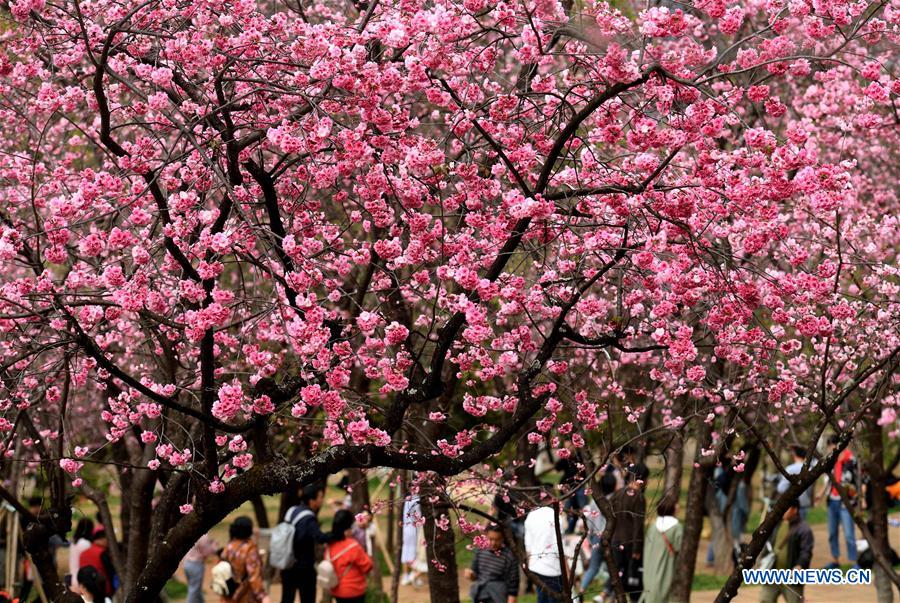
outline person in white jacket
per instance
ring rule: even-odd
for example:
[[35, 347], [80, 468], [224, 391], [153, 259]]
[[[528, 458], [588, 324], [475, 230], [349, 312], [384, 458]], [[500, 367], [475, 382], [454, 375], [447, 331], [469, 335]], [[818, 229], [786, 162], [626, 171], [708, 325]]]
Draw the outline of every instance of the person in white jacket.
[[92, 520], [88, 518], [82, 518], [78, 522], [74, 531], [71, 543], [68, 549], [69, 559], [69, 574], [71, 582], [71, 586], [73, 589], [78, 586], [78, 572], [80, 568], [80, 557], [82, 553], [91, 547], [91, 536], [94, 530], [94, 524]]
[[556, 597], [551, 593], [562, 593], [562, 567], [557, 537], [557, 512], [550, 506], [542, 506], [534, 509], [527, 515], [524, 524], [524, 541], [527, 558], [527, 567], [529, 572], [537, 578], [537, 603], [550, 603], [556, 601]]

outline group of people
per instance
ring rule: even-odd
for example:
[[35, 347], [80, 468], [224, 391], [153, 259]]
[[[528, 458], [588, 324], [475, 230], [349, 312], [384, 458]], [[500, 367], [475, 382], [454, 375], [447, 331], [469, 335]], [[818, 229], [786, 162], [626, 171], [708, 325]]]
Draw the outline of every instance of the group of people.
[[[49, 539], [50, 552], [54, 558], [61, 549], [65, 549], [69, 560], [61, 573], [70, 589], [81, 596], [83, 600], [89, 603], [111, 603], [111, 599], [119, 585], [119, 578], [115, 570], [109, 550], [107, 534], [99, 515], [96, 522], [88, 517], [83, 517], [77, 522], [71, 538], [67, 541], [63, 534], [53, 534]], [[16, 553], [21, 556], [22, 580], [15, 596], [6, 596], [7, 599], [15, 601], [27, 601], [35, 595], [34, 591], [37, 580], [37, 573], [30, 557], [21, 550]], [[42, 510], [43, 499], [33, 496], [28, 502], [28, 509], [31, 514], [44, 520], [48, 520], [46, 512]]]
[[[669, 601], [683, 538], [683, 526], [677, 517], [678, 499], [670, 493], [664, 493], [655, 510], [657, 516], [644, 527], [647, 511], [644, 490], [649, 470], [635, 458], [633, 450], [625, 448], [599, 473], [600, 499], [605, 501], [603, 512], [583, 490], [587, 481], [575, 462], [566, 458], [554, 466], [562, 474], [560, 482], [566, 495], [561, 502], [547, 492], [552, 503], [536, 507], [523, 517], [508, 494], [496, 496], [493, 509], [503, 526], [488, 528], [489, 550], [476, 552], [472, 567], [467, 573], [473, 581], [472, 594], [474, 603], [513, 603], [519, 587], [518, 567], [524, 554], [525, 576], [537, 591], [538, 603], [556, 601], [566, 584], [574, 595], [583, 599], [598, 576], [607, 577], [593, 601], [612, 600], [614, 587], [622, 588], [630, 600], [652, 603]], [[813, 486], [791, 502], [760, 563], [763, 567], [779, 569], [810, 568], [815, 537], [806, 520], [810, 507], [818, 500], [827, 499], [829, 542], [833, 560], [825, 568], [840, 567], [839, 535], [843, 529], [849, 562], [855, 565], [858, 556], [853, 520], [847, 504], [857, 504], [859, 478], [853, 453], [848, 449], [841, 453], [818, 494]], [[739, 544], [749, 516], [749, 484], [742, 478], [734, 483], [735, 474], [726, 463], [714, 476], [714, 500], [724, 512], [727, 502], [733, 512], [727, 523], [735, 542]], [[565, 550], [566, 535], [572, 534], [582, 519], [591, 553], [576, 584], [570, 551]], [[788, 603], [802, 600], [803, 586], [767, 586], [761, 589], [761, 602], [770, 603], [782, 596]], [[806, 449], [794, 445], [791, 463], [784, 468], [788, 476], [800, 473], [806, 462]], [[608, 537], [616, 581], [605, 560], [603, 541], [607, 518], [610, 514], [616, 520]], [[790, 485], [789, 476], [776, 479], [776, 494], [783, 494]], [[504, 533], [516, 541], [522, 550], [517, 556], [503, 540]], [[834, 437], [829, 442], [832, 451], [838, 443]]]
[[[317, 555], [317, 546], [325, 547], [324, 556], [334, 583], [327, 590], [336, 603], [363, 603], [366, 595], [367, 577], [373, 566], [366, 526], [359, 525], [352, 511], [342, 508], [335, 513], [330, 531], [322, 531], [317, 515], [324, 504], [324, 486], [314, 484], [303, 488], [299, 504], [290, 508], [285, 515], [284, 522], [292, 527], [291, 552], [292, 563], [281, 571], [282, 603], [293, 603], [299, 594], [300, 603], [315, 603], [321, 582], [319, 572], [323, 571]], [[198, 541], [185, 558], [183, 565], [188, 582], [188, 603], [203, 603], [203, 580], [207, 558], [214, 556], [220, 560], [212, 569], [212, 588], [221, 598], [221, 603], [269, 603], [262, 556], [254, 537], [254, 527], [250, 517], [240, 516], [229, 526], [229, 542], [221, 549], [207, 536]]]
[[[536, 590], [538, 603], [556, 602], [564, 591], [584, 600], [590, 592], [595, 602], [613, 599], [613, 590], [623, 590], [631, 602], [660, 603], [670, 600], [684, 529], [677, 516], [679, 499], [672, 493], [664, 493], [655, 508], [655, 515], [648, 524], [645, 491], [649, 470], [628, 447], [617, 454], [598, 474], [599, 496], [588, 496], [583, 468], [571, 458], [555, 465], [561, 473], [562, 499], [546, 485], [535, 507], [510, 499], [511, 493], [496, 495], [493, 512], [498, 521], [485, 531], [486, 546], [475, 550], [471, 566], [463, 572], [471, 582], [472, 603], [515, 603], [523, 575], [528, 586]], [[291, 526], [290, 563], [280, 568], [281, 603], [314, 603], [322, 586], [337, 603], [363, 603], [373, 562], [372, 516], [365, 513], [354, 515], [346, 503], [335, 513], [330, 531], [323, 531], [317, 517], [324, 503], [325, 488], [317, 483], [303, 488], [299, 504], [287, 510], [282, 523]], [[819, 492], [812, 485], [792, 502], [760, 561], [761, 567], [784, 569], [810, 567], [815, 536], [806, 521], [810, 509], [819, 500], [826, 500], [831, 561], [826, 568], [840, 567], [839, 535], [844, 532], [848, 561], [854, 565], [859, 557], [850, 507], [864, 497], [854, 454], [848, 449], [841, 453]], [[212, 573], [213, 590], [221, 596], [221, 603], [269, 603], [263, 557], [257, 545], [253, 523], [249, 517], [237, 517], [229, 527], [229, 541], [222, 547], [208, 535], [201, 538], [182, 561], [188, 584], [188, 603], [203, 603], [203, 584], [208, 558], [218, 559]], [[69, 559], [68, 578], [72, 589], [90, 603], [109, 603], [118, 586], [103, 525], [82, 517], [68, 546]], [[730, 482], [737, 477], [726, 462], [714, 474], [713, 495], [721, 511], [739, 509], [729, 518], [735, 542], [739, 543], [749, 514], [749, 481]], [[421, 567], [421, 513], [418, 496], [405, 497], [402, 519], [401, 584], [418, 584]], [[791, 460], [773, 486], [778, 496], [791, 486], [790, 476], [799, 474], [807, 464], [805, 447], [793, 446]], [[802, 600], [802, 586], [765, 586], [760, 601], [768, 603], [782, 597], [789, 603]], [[562, 543], [586, 540], [590, 550], [579, 567], [581, 576], [574, 576], [573, 552]], [[331, 582], [321, 580], [325, 565]], [[581, 524], [585, 528], [578, 537], [572, 535]], [[607, 517], [615, 520], [607, 535]], [[607, 549], [612, 567], [607, 565]]]
[[[602, 512], [595, 501], [585, 502], [580, 511], [585, 520], [591, 551], [590, 558], [580, 581], [572, 590], [583, 596], [599, 574], [603, 573], [608, 577], [601, 593], [594, 597], [598, 602], [611, 594], [616, 585], [604, 559], [602, 541], [608, 513], [615, 519], [609, 536], [612, 558], [619, 584], [631, 600], [667, 601], [676, 558], [681, 542], [681, 523], [675, 518], [676, 502], [673, 496], [666, 496], [657, 506], [657, 521], [651, 525], [645, 539], [644, 526], [646, 503], [644, 491], [649, 472], [643, 463], [627, 463], [622, 456], [604, 470], [599, 481], [606, 509]], [[531, 510], [525, 517], [523, 538], [529, 578], [535, 583], [539, 603], [549, 603], [558, 599], [557, 594], [563, 592], [563, 583], [570, 580], [571, 562], [566, 560], [565, 550], [561, 551], [560, 510], [557, 505], [544, 505]]]
[[[522, 518], [509, 494], [498, 494], [494, 501], [494, 514], [502, 523], [488, 528], [489, 549], [476, 551], [472, 568], [466, 572], [473, 581], [471, 595], [474, 603], [513, 603], [518, 593], [520, 560], [503, 538], [504, 534], [513, 539], [525, 558], [524, 568], [528, 584], [536, 589], [538, 603], [557, 601], [564, 590], [570, 590], [581, 599], [599, 576], [604, 576], [602, 590], [593, 600], [600, 601], [611, 596], [615, 585], [604, 558], [603, 538], [609, 513], [615, 520], [610, 537], [610, 548], [619, 583], [631, 600], [642, 599], [648, 603], [667, 601], [682, 537], [682, 526], [676, 517], [677, 501], [674, 496], [665, 496], [656, 507], [657, 518], [645, 535], [646, 500], [644, 493], [649, 471], [643, 463], [636, 462], [634, 452], [626, 447], [600, 474], [599, 484], [605, 509], [601, 511], [596, 502], [584, 493], [584, 480], [574, 468], [574, 463], [557, 463], [556, 468], [563, 473], [561, 483], [568, 488], [569, 495], [561, 502], [555, 499], [550, 486], [544, 486], [541, 498], [552, 503], [538, 505]], [[571, 573], [574, 568], [564, 542], [576, 529], [579, 518], [583, 518], [591, 551], [579, 581], [569, 589], [564, 589], [564, 584], [572, 584], [575, 578]]]
[[68, 550], [69, 554], [68, 581], [72, 590], [81, 595], [87, 603], [109, 603], [118, 585], [118, 579], [109, 553], [107, 536], [103, 525], [95, 524], [90, 518], [82, 518], [76, 525], [71, 543]]

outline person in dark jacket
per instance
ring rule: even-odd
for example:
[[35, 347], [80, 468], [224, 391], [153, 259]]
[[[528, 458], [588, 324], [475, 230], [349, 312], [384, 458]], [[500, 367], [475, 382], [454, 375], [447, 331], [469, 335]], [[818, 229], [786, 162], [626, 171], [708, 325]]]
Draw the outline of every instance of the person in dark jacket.
[[[775, 537], [775, 561], [773, 569], [808, 569], [812, 558], [814, 543], [813, 533], [809, 526], [800, 515], [801, 504], [799, 500], [794, 500], [783, 516], [783, 523]], [[803, 585], [784, 584], [782, 585], [763, 585], [760, 597], [760, 603], [775, 603], [779, 596], [783, 597], [786, 603], [801, 603], [803, 599]]]
[[645, 464], [640, 463], [627, 467], [625, 473], [626, 486], [613, 494], [610, 499], [615, 524], [611, 538], [612, 551], [617, 570], [625, 590], [631, 600], [636, 601], [640, 598], [643, 589], [642, 578], [642, 561], [644, 530], [644, 521], [646, 513], [646, 502], [644, 494], [644, 488], [649, 472]]
[[307, 509], [313, 513], [306, 513], [296, 522], [293, 541], [294, 565], [290, 568], [282, 571], [282, 603], [293, 603], [297, 592], [300, 596], [300, 603], [316, 603], [317, 577], [315, 566], [317, 560], [316, 545], [330, 543], [334, 538], [332, 534], [322, 532], [316, 515], [324, 503], [324, 488], [319, 484], [312, 484], [304, 487], [300, 497], [301, 501], [299, 508], [301, 513]]
[[466, 576], [473, 581], [470, 592], [473, 603], [516, 603], [519, 587], [519, 570], [516, 557], [504, 541], [503, 529], [499, 525], [493, 524], [487, 528], [487, 536], [490, 543], [490, 549], [477, 549], [473, 557], [472, 567], [466, 570]]
[[587, 506], [587, 496], [585, 490], [583, 466], [578, 462], [577, 451], [570, 440], [564, 445], [568, 455], [558, 460], [555, 464], [555, 469], [562, 473], [559, 484], [564, 487], [566, 492], [573, 490], [572, 494], [566, 498], [563, 507], [568, 517], [567, 523], [566, 534], [574, 534], [577, 522], [581, 515], [580, 511]]

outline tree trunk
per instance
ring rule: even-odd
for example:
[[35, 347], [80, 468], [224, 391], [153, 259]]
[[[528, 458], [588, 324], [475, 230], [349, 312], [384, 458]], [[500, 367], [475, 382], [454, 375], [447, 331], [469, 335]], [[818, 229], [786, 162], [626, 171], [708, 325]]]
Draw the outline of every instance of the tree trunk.
[[711, 442], [711, 428], [706, 422], [700, 422], [694, 466], [692, 470], [685, 508], [684, 530], [681, 549], [677, 560], [671, 594], [671, 601], [678, 603], [687, 603], [690, 599], [700, 537], [703, 525], [704, 503], [707, 488], [712, 472], [712, 466], [700, 456], [703, 449], [708, 448]]
[[[888, 499], [886, 489], [886, 473], [884, 465], [884, 443], [882, 426], [878, 424], [877, 418], [880, 414], [881, 405], [879, 401], [873, 410], [871, 421], [867, 424], [866, 439], [868, 454], [865, 465], [865, 470], [870, 479], [869, 488], [871, 503], [869, 510], [871, 537], [870, 544], [873, 548], [873, 552], [878, 551], [885, 557], [890, 558], [890, 549], [888, 537]], [[873, 567], [878, 603], [893, 603], [893, 585], [886, 571], [878, 562]]]
[[448, 519], [450, 505], [445, 493], [443, 479], [433, 485], [429, 482], [429, 487], [423, 487], [420, 493], [420, 505], [425, 518], [424, 531], [430, 595], [430, 600], [445, 603], [459, 603], [459, 585], [455, 549], [455, 533]]
[[127, 532], [129, 537], [125, 542], [126, 560], [125, 574], [121, 577], [123, 581], [123, 586], [126, 592], [133, 586], [144, 569], [150, 554], [150, 545], [149, 536], [152, 528], [151, 521], [153, 514], [153, 492], [157, 478], [153, 471], [145, 469], [136, 469], [133, 477], [129, 517], [130, 521]]
[[258, 495], [252, 498], [251, 501], [256, 519], [257, 524], [259, 528], [269, 528], [270, 524], [266, 508], [262, 496]]
[[280, 497], [278, 518], [279, 522], [286, 516], [288, 509], [300, 503], [299, 493], [295, 491], [288, 491], [282, 493]]
[[391, 588], [391, 603], [399, 603], [399, 587], [400, 579], [403, 569], [402, 562], [403, 502], [407, 494], [407, 485], [406, 472], [401, 470], [398, 480], [398, 496], [394, 497], [392, 487], [391, 497], [399, 507], [394, 524], [395, 541], [393, 547], [389, 546], [389, 551], [394, 553], [394, 570], [392, 575]]
[[56, 561], [52, 554], [49, 540], [53, 533], [49, 526], [40, 522], [29, 522], [23, 528], [23, 544], [25, 549], [29, 554], [42, 583], [42, 587], [48, 599], [54, 603], [79, 603], [82, 598], [67, 588], [60, 577], [56, 567]]
[[712, 529], [711, 541], [714, 555], [714, 572], [718, 575], [730, 573], [732, 566], [732, 541], [728, 517], [731, 504], [727, 505], [724, 513], [719, 506], [719, 501], [715, 494], [714, 489], [707, 487], [706, 498], [706, 506]]
[[[451, 505], [446, 492], [446, 481], [435, 473], [431, 479], [427, 479], [420, 487], [419, 502], [424, 519], [424, 533], [430, 595], [431, 600], [443, 603], [459, 603], [459, 586], [455, 546], [455, 533], [449, 520]], [[426, 446], [433, 446], [439, 439], [451, 437], [447, 424], [430, 421], [421, 426], [420, 437], [424, 438]], [[447, 389], [432, 404], [428, 410], [449, 413], [449, 409], [458, 380], [456, 373], [450, 372]]]
[[395, 519], [396, 493], [395, 495], [396, 489], [389, 480], [388, 489], [387, 524], [386, 547], [389, 552], [395, 550], [395, 544], [397, 529], [397, 523]]
[[663, 488], [664, 494], [674, 496], [676, 500], [680, 500], [681, 488], [681, 483], [683, 475], [684, 451], [684, 426], [674, 433], [671, 441], [665, 451], [665, 465], [664, 484]]
[[370, 508], [370, 501], [368, 483], [368, 477], [365, 471], [357, 468], [352, 468], [347, 470], [353, 511], [358, 512]]

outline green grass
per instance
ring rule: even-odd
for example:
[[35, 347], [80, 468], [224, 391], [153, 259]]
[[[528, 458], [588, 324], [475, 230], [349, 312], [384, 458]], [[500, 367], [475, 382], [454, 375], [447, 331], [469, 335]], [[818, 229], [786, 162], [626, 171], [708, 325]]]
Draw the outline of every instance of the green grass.
[[728, 575], [719, 575], [700, 573], [695, 573], [692, 583], [692, 591], [707, 591], [711, 590], [718, 591], [724, 586], [728, 578]]
[[165, 593], [168, 600], [182, 600], [186, 599], [188, 590], [187, 585], [175, 578], [168, 580], [165, 586]]

